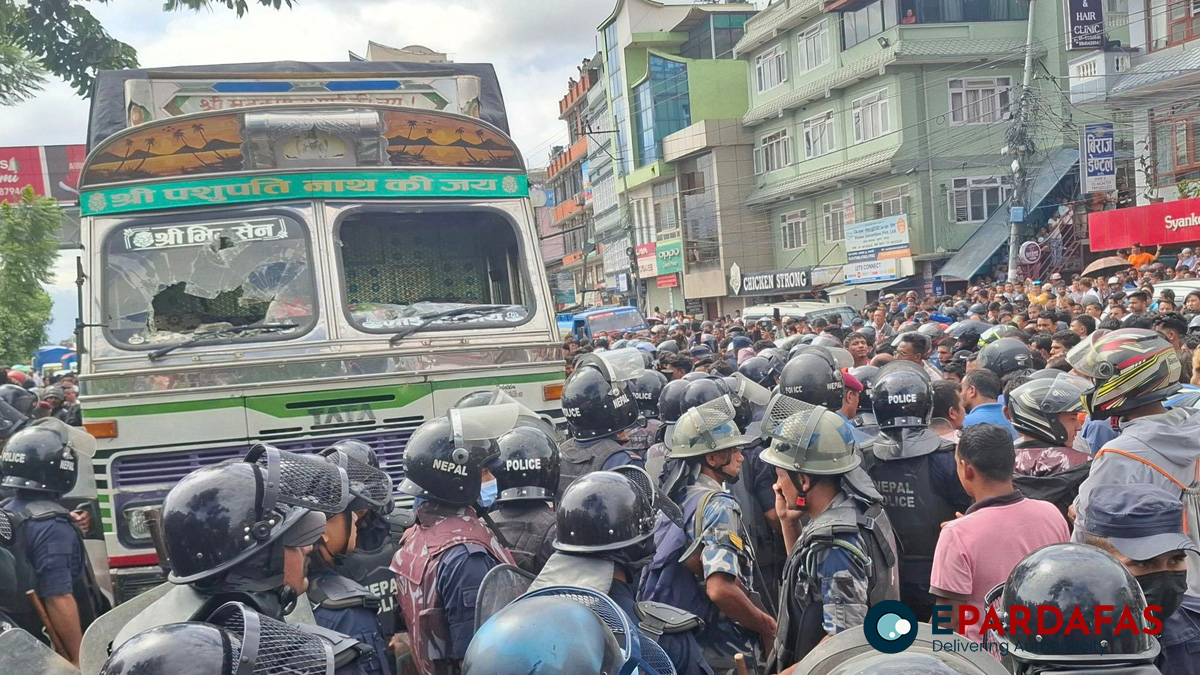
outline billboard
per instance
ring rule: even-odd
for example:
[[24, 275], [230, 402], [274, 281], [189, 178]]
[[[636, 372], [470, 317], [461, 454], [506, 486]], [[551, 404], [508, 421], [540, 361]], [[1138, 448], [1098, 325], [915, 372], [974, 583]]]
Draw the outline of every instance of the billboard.
[[1085, 194], [1100, 192], [1111, 192], [1117, 190], [1114, 145], [1114, 123], [1085, 125], [1080, 144], [1081, 192]]
[[641, 279], [648, 279], [657, 276], [656, 244], [652, 242], [651, 243], [641, 244], [636, 247], [635, 251], [638, 268], [638, 277]]
[[656, 245], [656, 267], [657, 275], [663, 275], [683, 273], [683, 252], [682, 238], [660, 239]]
[[78, 183], [86, 152], [85, 145], [58, 145], [54, 146], [27, 146], [0, 148], [0, 201], [17, 202], [26, 187], [32, 187], [36, 195], [53, 197], [61, 202], [73, 203], [78, 200]]
[[1088, 215], [1090, 246], [1093, 251], [1105, 251], [1126, 248], [1138, 242], [1144, 246], [1167, 245], [1193, 246], [1200, 238], [1200, 197], [1131, 208], [1093, 212]]
[[1103, 48], [1105, 41], [1103, 6], [1104, 0], [1066, 0], [1065, 4], [1067, 32], [1066, 37], [1067, 43], [1066, 50], [1089, 50]]
[[[911, 248], [909, 239], [908, 216], [903, 214], [845, 225], [845, 242], [847, 258], [850, 263], [867, 262], [907, 257], [911, 256]], [[851, 274], [846, 274], [848, 281]]]

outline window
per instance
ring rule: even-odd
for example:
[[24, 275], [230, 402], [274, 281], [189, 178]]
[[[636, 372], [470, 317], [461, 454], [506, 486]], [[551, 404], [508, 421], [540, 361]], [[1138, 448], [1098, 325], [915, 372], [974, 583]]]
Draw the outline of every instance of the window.
[[844, 204], [842, 200], [838, 200], [832, 202], [824, 203], [823, 208], [824, 231], [826, 241], [833, 242], [841, 241], [845, 239], [844, 227]]
[[786, 128], [760, 138], [760, 147], [755, 149], [755, 166], [756, 174], [766, 173], [780, 169], [791, 164], [790, 141], [789, 134]]
[[887, 90], [883, 89], [865, 97], [856, 100], [852, 102], [855, 142], [859, 143], [872, 140], [890, 132], [890, 120]]
[[957, 223], [981, 223], [991, 216], [1009, 196], [1011, 181], [1010, 177], [989, 177], [985, 178], [957, 178], [952, 181], [952, 188], [948, 194], [951, 221]]
[[874, 191], [873, 198], [875, 219], [907, 214], [909, 192], [908, 185], [907, 184]]
[[775, 47], [756, 57], [755, 62], [757, 90], [760, 94], [779, 85], [788, 80], [787, 67], [787, 52], [779, 47]]
[[841, 12], [841, 18], [844, 50], [866, 41], [895, 26], [898, 18], [897, 0], [875, 0], [856, 10]]
[[1028, 0], [902, 0], [901, 10], [904, 15], [910, 8], [914, 13], [914, 21], [909, 22], [917, 24], [1004, 21], [1025, 21], [1028, 16]]
[[[214, 339], [221, 343], [292, 339], [310, 331], [316, 320], [316, 299], [307, 230], [301, 222], [289, 216], [264, 215], [234, 219], [197, 222], [178, 219], [137, 222], [113, 231], [105, 243], [104, 316], [108, 318], [104, 329], [109, 341], [122, 349], [149, 349], [182, 343], [214, 328], [231, 327], [244, 331]], [[289, 329], [246, 330], [253, 325], [292, 325]]]
[[815, 26], [801, 33], [798, 37], [799, 65], [799, 72], [804, 72], [828, 63], [830, 58], [829, 47], [828, 26], [827, 21], [823, 20]]
[[1150, 120], [1152, 132], [1152, 155], [1154, 159], [1155, 182], [1159, 187], [1175, 184], [1182, 180], [1200, 178], [1200, 106], [1194, 102], [1185, 102], [1166, 108], [1151, 111]]
[[686, 64], [652, 55], [649, 59], [649, 78], [634, 88], [633, 97], [634, 111], [632, 115], [636, 126], [637, 157], [639, 167], [661, 159], [662, 153], [661, 143], [663, 138], [690, 125], [690, 104]]
[[783, 249], [795, 249], [804, 247], [808, 245], [807, 222], [807, 210], [800, 210], [793, 212], [782, 214], [780, 218], [781, 224]]
[[978, 124], [988, 124], [1010, 119], [1011, 78], [1006, 77], [990, 78], [950, 79], [948, 83], [950, 96], [951, 125]]
[[803, 121], [803, 127], [805, 154], [805, 158], [810, 159], [830, 153], [836, 149], [836, 143], [834, 127], [834, 116], [832, 110], [822, 115]]
[[675, 181], [665, 181], [652, 186], [654, 220], [656, 232], [661, 233], [676, 230], [680, 227], [678, 215], [677, 190]]
[[1150, 0], [1148, 14], [1151, 49], [1159, 49], [1184, 43], [1200, 37], [1200, 0]]

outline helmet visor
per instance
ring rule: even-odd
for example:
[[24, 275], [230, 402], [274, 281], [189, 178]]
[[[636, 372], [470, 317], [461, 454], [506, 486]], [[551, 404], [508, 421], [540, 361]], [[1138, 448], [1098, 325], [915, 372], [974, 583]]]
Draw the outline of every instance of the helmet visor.
[[681, 508], [672, 500], [659, 490], [647, 472], [643, 469], [634, 465], [623, 465], [612, 469], [613, 473], [618, 473], [627, 477], [643, 492], [651, 503], [654, 509], [680, 528], [685, 528], [685, 523]]
[[576, 365], [577, 369], [586, 366], [592, 366], [604, 373], [610, 382], [629, 381], [637, 378], [645, 368], [642, 352], [634, 348], [625, 348], [587, 354], [577, 360]]
[[[735, 422], [737, 412], [735, 404], [729, 395], [724, 395], [687, 411], [679, 426], [686, 422], [694, 428], [698, 436], [695, 440], [707, 446], [709, 452], [749, 445], [754, 440], [742, 435]], [[676, 436], [680, 429], [677, 425]]]
[[358, 460], [333, 448], [321, 452], [329, 462], [342, 468], [348, 476], [351, 494], [375, 507], [381, 507], [391, 500], [393, 485], [391, 478], [386, 472]]
[[1105, 380], [1115, 374], [1115, 368], [1105, 359], [1103, 354], [1095, 349], [1095, 343], [1105, 336], [1099, 336], [1094, 333], [1086, 340], [1082, 341], [1071, 349], [1067, 355], [1067, 360], [1074, 370], [1089, 378]]
[[96, 439], [81, 428], [73, 427], [54, 417], [48, 417], [37, 420], [35, 424], [39, 427], [51, 429], [63, 440], [64, 444], [70, 446], [77, 454], [90, 458], [94, 457], [96, 448]]
[[330, 514], [340, 513], [346, 509], [352, 497], [346, 472], [337, 466], [316, 455], [304, 455], [280, 450], [270, 445], [260, 444], [253, 447], [244, 460], [258, 466], [266, 472], [262, 507], [264, 511], [273, 509], [279, 503], [302, 507]]
[[771, 396], [770, 391], [739, 372], [734, 374], [733, 378], [735, 381], [732, 392], [736, 397], [757, 406], [763, 406], [770, 402]]
[[1081, 412], [1083, 408], [1083, 398], [1093, 387], [1089, 381], [1083, 378], [1066, 373], [1062, 373], [1054, 378], [1050, 386], [1045, 391], [1038, 402], [1038, 408], [1042, 413], [1053, 414], [1072, 412]]
[[485, 441], [495, 439], [514, 428], [520, 413], [520, 405], [513, 403], [461, 409], [450, 409], [449, 416], [456, 446], [461, 447], [467, 441]]
[[810, 404], [806, 403], [782, 394], [777, 394], [767, 404], [761, 426], [767, 436], [781, 440], [787, 440], [779, 435], [779, 428], [785, 421], [794, 415], [814, 407]]
[[223, 628], [236, 635], [241, 643], [241, 655], [235, 662], [240, 665], [235, 675], [333, 675], [334, 665], [332, 645], [318, 637], [304, 632], [285, 623], [256, 613], [241, 603], [231, 602], [221, 606], [208, 618], [207, 623]]

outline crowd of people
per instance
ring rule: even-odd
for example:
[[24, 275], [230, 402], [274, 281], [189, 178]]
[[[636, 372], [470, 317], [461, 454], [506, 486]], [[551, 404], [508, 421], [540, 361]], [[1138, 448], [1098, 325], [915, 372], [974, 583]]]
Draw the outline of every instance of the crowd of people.
[[[949, 297], [885, 296], [849, 320], [838, 313], [704, 321], [657, 315], [649, 332], [565, 341], [564, 429], [499, 389], [477, 390], [415, 430], [404, 449], [404, 481], [395, 486], [370, 445], [344, 439], [313, 455], [257, 444], [244, 458], [196, 469], [171, 489], [145, 522], [170, 585], [111, 610], [88, 564], [82, 538], [93, 525], [66, 500], [88, 455], [77, 433], [55, 415], [38, 419], [41, 398], [16, 382], [0, 386], [0, 491], [0, 646], [15, 635], [43, 642], [90, 675], [301, 673], [395, 675], [566, 673], [728, 674], [887, 673], [1200, 673], [1200, 443], [1200, 392], [1186, 370], [1200, 293], [1177, 311], [1172, 298], [1153, 293], [1154, 261], [1144, 272], [1060, 283], [983, 284]], [[881, 659], [877, 645], [906, 637], [904, 653]], [[1044, 607], [1059, 617], [1058, 625], [1042, 624]], [[412, 498], [412, 508], [397, 506], [396, 493]]]
[[37, 398], [37, 404], [33, 411], [34, 418], [53, 417], [71, 426], [82, 426], [81, 408], [78, 400], [79, 391], [76, 373], [69, 371], [61, 371], [44, 377], [28, 366], [18, 365], [10, 369], [0, 368], [0, 385], [13, 384], [34, 394]]

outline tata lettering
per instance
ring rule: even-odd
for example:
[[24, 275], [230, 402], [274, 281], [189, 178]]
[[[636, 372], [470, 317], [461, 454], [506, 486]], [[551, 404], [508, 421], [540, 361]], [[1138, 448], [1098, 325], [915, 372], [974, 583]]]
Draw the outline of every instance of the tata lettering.
[[308, 410], [308, 414], [313, 418], [313, 425], [319, 425], [340, 424], [350, 422], [375, 421], [376, 418], [372, 409], [366, 404], [336, 406], [325, 408], [313, 408]]

